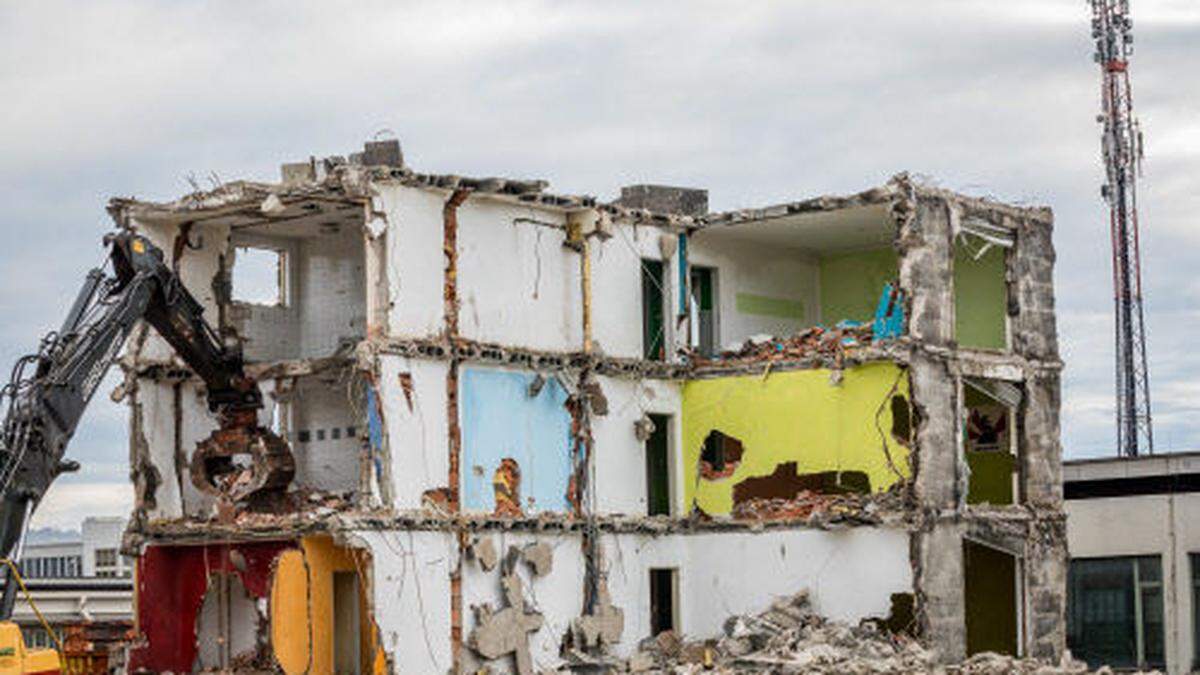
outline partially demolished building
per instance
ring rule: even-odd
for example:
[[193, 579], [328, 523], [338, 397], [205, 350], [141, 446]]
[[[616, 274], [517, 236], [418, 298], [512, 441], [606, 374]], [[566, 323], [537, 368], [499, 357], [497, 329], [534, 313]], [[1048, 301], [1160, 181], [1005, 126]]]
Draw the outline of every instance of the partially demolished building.
[[896, 630], [913, 631], [948, 661], [988, 649], [1057, 658], [1064, 646], [1065, 543], [1060, 482], [1059, 373], [1052, 282], [1051, 214], [921, 186], [903, 175], [866, 193], [709, 214], [705, 191], [653, 186], [628, 187], [615, 202], [548, 193], [544, 182], [420, 174], [405, 166], [397, 142], [372, 142], [359, 155], [285, 165], [281, 184], [234, 182], [166, 204], [116, 198], [109, 208], [119, 227], [135, 229], [158, 244], [227, 340], [238, 342], [270, 402], [261, 419], [291, 442], [292, 462], [268, 456], [237, 466], [196, 455], [195, 445], [215, 428], [198, 381], [151, 331], [134, 334], [121, 361], [127, 377], [117, 392], [131, 407], [131, 469], [138, 499], [125, 546], [137, 555], [138, 641], [128, 654], [131, 671], [280, 668], [285, 672], [531, 672], [562, 667], [603, 667], [665, 629], [697, 636], [718, 633], [726, 615], [754, 611], [806, 588], [815, 609], [837, 620], [877, 618]]

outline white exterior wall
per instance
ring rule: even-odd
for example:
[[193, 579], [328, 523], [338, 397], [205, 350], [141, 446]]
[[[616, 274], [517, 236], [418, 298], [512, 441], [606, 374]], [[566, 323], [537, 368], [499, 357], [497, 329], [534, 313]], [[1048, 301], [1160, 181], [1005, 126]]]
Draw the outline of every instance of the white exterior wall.
[[370, 550], [373, 562], [371, 585], [373, 615], [380, 632], [382, 646], [392, 660], [393, 673], [449, 673], [452, 661], [450, 645], [450, 576], [458, 557], [456, 536], [449, 532], [363, 530], [354, 533], [354, 538]]
[[[138, 389], [136, 393], [136, 402], [141, 408], [141, 439], [132, 438], [131, 443], [137, 444], [143, 441], [148, 452], [148, 460], [159, 479], [154, 495], [154, 505], [145, 505], [149, 519], [176, 519], [183, 516], [184, 504], [183, 487], [177, 479], [175, 453], [175, 436], [174, 399], [173, 384], [166, 382], [158, 382], [143, 378], [138, 380]], [[132, 467], [137, 471], [141, 467]]]
[[606, 240], [593, 237], [589, 241], [592, 264], [592, 286], [593, 340], [595, 349], [606, 356], [622, 358], [643, 358], [642, 281], [641, 263], [643, 259], [663, 261], [664, 341], [664, 345], [671, 345], [677, 301], [677, 265], [672, 257], [663, 258], [662, 238], [670, 242], [668, 251], [672, 251], [677, 235], [649, 226], [635, 226], [617, 223], [613, 225], [613, 236]]
[[647, 515], [648, 499], [645, 444], [635, 436], [634, 423], [646, 413], [670, 416], [669, 455], [672, 461], [671, 500], [674, 515], [684, 515], [687, 510], [682, 503], [684, 471], [680, 461], [682, 436], [681, 387], [680, 383], [657, 380], [636, 381], [620, 378], [598, 377], [599, 382], [609, 402], [609, 415], [592, 417], [594, 451], [596, 511], [609, 514]]
[[[120, 550], [126, 523], [125, 518], [115, 517], [90, 517], [84, 519], [81, 527], [82, 569], [83, 575], [90, 577], [96, 575], [96, 549], [115, 549]], [[118, 577], [131, 572], [131, 566], [124, 556], [117, 554], [117, 571]]]
[[459, 326], [462, 337], [483, 342], [551, 351], [576, 351], [582, 348], [582, 316], [581, 259], [578, 253], [563, 246], [566, 236], [565, 230], [556, 227], [516, 221], [525, 218], [566, 226], [563, 214], [470, 197], [458, 210], [458, 286], [460, 302]]
[[[383, 406], [383, 421], [392, 467], [394, 506], [399, 510], [420, 509], [422, 494], [428, 489], [447, 486], [449, 470], [447, 407], [447, 362], [418, 359], [389, 355], [380, 355], [380, 395]], [[401, 373], [409, 374], [413, 384], [411, 410], [400, 383]]]
[[390, 335], [403, 338], [424, 338], [439, 335], [444, 328], [443, 281], [444, 267], [442, 211], [446, 195], [438, 192], [406, 187], [392, 183], [377, 183], [372, 186], [377, 193], [372, 202], [372, 209], [384, 214], [387, 222], [386, 238], [387, 256], [385, 267], [388, 278], [389, 299], [388, 326]]
[[[1200, 552], [1200, 493], [1181, 493], [1173, 495], [1152, 495], [1066, 500], [1068, 549], [1071, 559], [1081, 558], [1159, 555], [1162, 563], [1164, 612], [1164, 647], [1169, 673], [1190, 673], [1194, 650], [1193, 633], [1192, 573], [1189, 554]], [[1200, 456], [1171, 457], [1167, 454], [1133, 460], [1117, 460], [1110, 462], [1064, 463], [1064, 478], [1068, 481], [1159, 475], [1170, 472], [1200, 472]]]

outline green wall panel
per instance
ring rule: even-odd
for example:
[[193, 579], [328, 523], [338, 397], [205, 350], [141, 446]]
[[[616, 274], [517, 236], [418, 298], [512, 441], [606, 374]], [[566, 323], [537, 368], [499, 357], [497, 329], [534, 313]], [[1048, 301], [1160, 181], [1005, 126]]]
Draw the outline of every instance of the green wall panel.
[[821, 258], [819, 265], [821, 322], [827, 326], [832, 326], [845, 319], [867, 322], [873, 318], [884, 284], [898, 277], [898, 259], [894, 250], [888, 247]]
[[969, 246], [959, 243], [956, 247], [954, 266], [954, 278], [956, 317], [956, 338], [960, 346], [991, 349], [1006, 349], [1006, 330], [1005, 249], [998, 247], [990, 248], [980, 260], [974, 260]]

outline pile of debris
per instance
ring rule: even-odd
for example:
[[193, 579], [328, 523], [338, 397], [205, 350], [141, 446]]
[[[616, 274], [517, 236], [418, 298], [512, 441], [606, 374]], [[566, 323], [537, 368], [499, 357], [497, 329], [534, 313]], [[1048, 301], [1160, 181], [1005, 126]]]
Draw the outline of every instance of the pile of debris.
[[[1011, 673], [1081, 675], [1090, 672], [1085, 664], [1065, 655], [1061, 663], [1053, 664], [1034, 659], [1023, 659], [991, 653], [978, 654], [958, 664], [938, 666], [935, 653], [925, 648], [914, 638], [888, 631], [878, 620], [868, 620], [854, 626], [820, 617], [811, 608], [806, 591], [775, 602], [768, 611], [755, 616], [732, 617], [726, 621], [722, 638], [698, 641], [685, 641], [669, 631], [642, 643], [639, 650], [622, 665], [625, 672], [674, 674], [711, 673], [769, 673], [774, 675], [809, 674], [886, 674], [937, 673], [947, 675], [1005, 675]], [[1096, 673], [1112, 673], [1106, 666]]]
[[873, 342], [873, 324], [844, 321], [833, 328], [818, 326], [807, 328], [789, 337], [777, 337], [764, 334], [752, 336], [738, 348], [725, 350], [716, 359], [706, 359], [696, 354], [689, 355], [697, 365], [704, 365], [714, 361], [727, 362], [755, 362], [793, 360], [821, 356], [837, 359], [842, 358], [846, 351]]
[[246, 503], [236, 503], [220, 496], [212, 505], [209, 519], [222, 524], [251, 528], [276, 526], [285, 523], [316, 522], [340, 512], [347, 511], [355, 506], [355, 497], [352, 492], [320, 490], [306, 487], [297, 487], [285, 493], [258, 494]]
[[792, 498], [756, 498], [735, 503], [730, 514], [734, 520], [760, 521], [803, 521], [810, 527], [825, 527], [839, 524], [850, 525], [858, 524], [875, 525], [881, 524], [888, 516], [903, 512], [906, 496], [903, 483], [898, 483], [886, 492], [868, 494], [854, 493], [833, 494], [811, 490], [802, 490]]

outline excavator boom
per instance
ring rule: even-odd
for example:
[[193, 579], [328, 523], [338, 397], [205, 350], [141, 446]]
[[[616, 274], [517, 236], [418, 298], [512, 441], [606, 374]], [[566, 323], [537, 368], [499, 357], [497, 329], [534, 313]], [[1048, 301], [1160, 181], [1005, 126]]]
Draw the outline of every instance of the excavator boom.
[[[239, 347], [225, 344], [203, 317], [203, 308], [165, 261], [162, 251], [145, 238], [127, 230], [106, 235], [111, 270], [93, 269], [87, 276], [60, 329], [44, 337], [37, 352], [18, 359], [9, 384], [0, 391], [3, 424], [0, 428], [0, 559], [12, 556], [23, 536], [25, 524], [53, 480], [62, 473], [78, 469], [78, 464], [64, 459], [66, 448], [96, 390], [140, 320], [152, 326], [205, 384], [209, 409], [217, 415], [221, 427], [200, 446], [192, 472], [199, 486], [219, 495], [223, 490], [222, 477], [237, 475], [236, 455], [246, 455], [254, 469], [248, 479], [224, 481], [239, 486], [240, 492], [225, 495], [233, 500], [246, 498], [255, 491], [287, 487], [295, 470], [287, 444], [257, 423], [257, 410], [262, 407], [262, 395], [256, 383], [245, 375]], [[9, 618], [15, 597], [15, 584], [7, 583], [0, 603], [0, 621]]]

